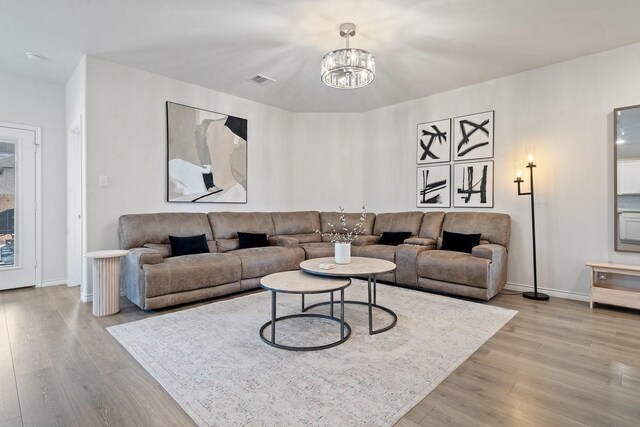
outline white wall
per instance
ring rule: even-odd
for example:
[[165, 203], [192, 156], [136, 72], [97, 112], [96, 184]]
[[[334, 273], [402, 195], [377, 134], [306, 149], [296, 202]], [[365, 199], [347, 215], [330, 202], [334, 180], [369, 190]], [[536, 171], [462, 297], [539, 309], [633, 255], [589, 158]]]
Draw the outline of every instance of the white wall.
[[78, 65], [66, 83], [66, 120], [67, 154], [67, 284], [72, 287], [83, 283], [86, 285], [81, 288], [81, 300], [86, 301], [92, 292], [87, 286], [88, 282], [86, 278], [89, 271], [87, 267], [89, 261], [82, 256], [86, 251], [86, 242], [83, 235], [83, 225], [85, 221], [85, 215], [83, 215], [84, 162], [84, 142], [86, 138], [84, 120], [86, 113], [86, 58], [83, 58]]
[[[117, 248], [117, 220], [120, 215], [127, 213], [167, 211], [252, 211], [322, 209], [336, 209], [341, 202], [348, 209], [358, 209], [363, 199], [361, 149], [362, 133], [360, 116], [347, 114], [295, 114], [262, 104], [88, 56], [86, 76], [86, 218], [87, 250]], [[179, 204], [166, 202], [166, 100], [238, 116], [248, 119], [248, 204]], [[109, 176], [109, 188], [97, 187], [100, 174]]]
[[535, 176], [539, 286], [556, 290], [569, 295], [588, 295], [589, 275], [584, 263], [589, 260], [640, 263], [640, 255], [613, 252], [613, 150], [612, 109], [640, 103], [640, 44], [594, 55], [364, 113], [365, 198], [372, 211], [415, 210], [416, 142], [416, 124], [425, 122], [495, 109], [495, 162], [494, 167], [495, 203], [493, 211], [510, 213], [513, 219], [508, 282], [515, 284], [532, 285], [530, 201], [528, 197], [518, 197], [513, 179], [514, 165], [517, 158], [524, 160], [525, 145], [535, 144], [537, 166]]
[[64, 283], [66, 278], [66, 158], [65, 125], [65, 86], [42, 81], [0, 73], [0, 121], [42, 127], [42, 151], [41, 155], [42, 165], [42, 246], [43, 256], [41, 261], [43, 285]]

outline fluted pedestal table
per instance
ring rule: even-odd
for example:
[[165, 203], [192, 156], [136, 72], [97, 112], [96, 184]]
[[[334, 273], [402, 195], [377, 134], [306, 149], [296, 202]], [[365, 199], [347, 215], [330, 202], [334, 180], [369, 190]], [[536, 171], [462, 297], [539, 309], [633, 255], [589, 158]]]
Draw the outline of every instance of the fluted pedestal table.
[[120, 311], [119, 301], [120, 297], [120, 257], [124, 256], [129, 252], [126, 250], [105, 250], [85, 253], [85, 257], [92, 259], [93, 283], [93, 315], [97, 317], [115, 314]]

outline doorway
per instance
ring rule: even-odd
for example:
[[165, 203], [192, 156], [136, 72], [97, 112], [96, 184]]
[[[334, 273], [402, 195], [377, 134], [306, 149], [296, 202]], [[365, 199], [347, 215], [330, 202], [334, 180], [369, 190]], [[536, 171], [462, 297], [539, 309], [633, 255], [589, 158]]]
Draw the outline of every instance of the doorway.
[[40, 222], [39, 203], [39, 184], [40, 160], [39, 156], [40, 128], [21, 125], [0, 123], [0, 290], [33, 286], [38, 286], [40, 281], [38, 257], [40, 247], [39, 226]]

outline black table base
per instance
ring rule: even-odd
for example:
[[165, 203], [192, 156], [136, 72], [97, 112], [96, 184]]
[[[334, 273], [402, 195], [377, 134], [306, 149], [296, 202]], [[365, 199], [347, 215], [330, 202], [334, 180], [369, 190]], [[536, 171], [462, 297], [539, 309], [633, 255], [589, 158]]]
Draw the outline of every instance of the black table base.
[[[391, 329], [397, 324], [397, 316], [391, 309], [377, 304], [376, 301], [376, 294], [377, 282], [375, 276], [368, 276], [368, 302], [360, 301], [346, 300], [343, 304], [350, 304], [363, 305], [368, 307], [369, 327], [369, 334], [372, 335], [382, 333]], [[373, 308], [381, 310], [391, 315], [392, 319], [391, 323], [382, 328], [374, 330], [373, 327]], [[305, 312], [310, 309], [321, 306], [330, 305], [330, 316], [333, 316], [333, 305], [337, 303], [334, 302], [333, 293], [331, 293], [330, 301], [316, 303], [305, 307], [304, 296], [302, 294], [302, 311]]]
[[[292, 351], [313, 351], [322, 350], [334, 347], [343, 343], [348, 340], [351, 334], [351, 328], [349, 324], [344, 321], [344, 289], [341, 290], [341, 300], [337, 303], [341, 303], [340, 318], [333, 317], [333, 304], [331, 310], [331, 315], [327, 315], [310, 313], [303, 313], [276, 317], [276, 291], [271, 291], [272, 297], [271, 311], [272, 319], [264, 324], [259, 330], [259, 334], [262, 341], [271, 346], [277, 348]], [[331, 343], [315, 346], [292, 346], [276, 343], [276, 323], [280, 321], [293, 318], [316, 318], [330, 320], [339, 323], [340, 331], [340, 339]], [[271, 336], [270, 340], [264, 337], [264, 330], [270, 326]], [[333, 302], [333, 292], [331, 292], [331, 302]], [[304, 302], [304, 294], [302, 296]]]

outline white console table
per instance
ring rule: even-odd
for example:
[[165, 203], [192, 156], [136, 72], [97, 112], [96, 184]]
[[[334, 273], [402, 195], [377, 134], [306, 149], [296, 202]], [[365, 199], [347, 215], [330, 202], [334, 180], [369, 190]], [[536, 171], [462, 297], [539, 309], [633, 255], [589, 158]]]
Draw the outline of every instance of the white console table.
[[640, 276], [640, 266], [595, 262], [587, 262], [586, 265], [592, 269], [591, 278], [591, 295], [590, 306], [592, 309], [595, 303], [601, 303], [631, 308], [640, 309], [640, 287], [631, 287], [620, 285], [615, 285], [604, 283], [600, 283], [598, 280], [600, 274], [615, 274], [625, 276]]
[[104, 316], [118, 313], [120, 309], [119, 303], [120, 295], [120, 257], [124, 256], [129, 252], [126, 250], [105, 250], [85, 253], [85, 257], [92, 259], [93, 283], [93, 306], [92, 310], [94, 316]]

